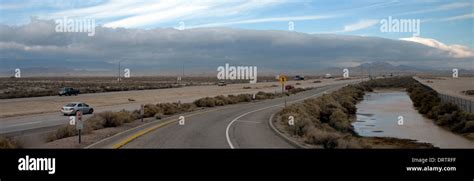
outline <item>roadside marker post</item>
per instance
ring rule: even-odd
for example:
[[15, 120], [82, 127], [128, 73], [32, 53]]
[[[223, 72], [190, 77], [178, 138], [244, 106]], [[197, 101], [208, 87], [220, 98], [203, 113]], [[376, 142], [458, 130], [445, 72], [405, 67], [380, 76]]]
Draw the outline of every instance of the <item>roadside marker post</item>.
[[[280, 75], [279, 78], [280, 84], [281, 82], [282, 90], [282, 94], [286, 93], [284, 92], [285, 90], [285, 82], [287, 81], [287, 77], [284, 75]], [[287, 103], [286, 96], [285, 97], [284, 104], [286, 108]]]
[[279, 80], [282, 86], [282, 95], [284, 92], [285, 86], [284, 88], [285, 84], [286, 80], [287, 82], [287, 77], [283, 75], [280, 75], [279, 78]]
[[78, 141], [80, 145], [81, 142], [81, 134], [83, 127], [82, 117], [82, 113], [81, 111], [77, 111], [76, 114], [76, 128], [78, 131]]
[[144, 112], [144, 106], [142, 103], [140, 109], [140, 114], [141, 122], [143, 122]]

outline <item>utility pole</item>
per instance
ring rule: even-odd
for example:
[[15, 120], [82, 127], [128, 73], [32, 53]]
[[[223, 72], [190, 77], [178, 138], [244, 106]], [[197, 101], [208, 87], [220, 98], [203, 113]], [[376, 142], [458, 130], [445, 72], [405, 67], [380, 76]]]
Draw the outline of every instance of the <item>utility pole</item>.
[[120, 66], [121, 61], [119, 61], [118, 64], [118, 80], [117, 78], [118, 82], [120, 82], [120, 74], [121, 64]]

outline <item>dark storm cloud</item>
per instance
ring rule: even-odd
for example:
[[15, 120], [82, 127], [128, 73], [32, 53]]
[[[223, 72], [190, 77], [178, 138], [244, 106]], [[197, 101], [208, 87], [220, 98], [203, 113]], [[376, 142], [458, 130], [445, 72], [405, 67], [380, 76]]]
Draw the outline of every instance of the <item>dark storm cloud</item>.
[[118, 59], [126, 60], [123, 64], [135, 67], [138, 70], [179, 70], [184, 63], [189, 71], [195, 70], [206, 70], [215, 71], [216, 67], [226, 63], [244, 65], [255, 65], [259, 67], [259, 71], [306, 70], [314, 70], [331, 67], [355, 66], [360, 63], [380, 61], [432, 68], [457, 67], [469, 68], [472, 64], [473, 58], [454, 58], [446, 51], [411, 42], [372, 37], [333, 35], [328, 34], [314, 35], [294, 32], [250, 30], [221, 28], [199, 28], [180, 31], [175, 29], [150, 29], [152, 30], [96, 27], [95, 36], [87, 36], [87, 33], [67, 33], [55, 32], [55, 22], [32, 19], [32, 23], [22, 26], [0, 26], [0, 59], [3, 69], [9, 69], [17, 67], [62, 67], [86, 69], [105, 69], [115, 66]]

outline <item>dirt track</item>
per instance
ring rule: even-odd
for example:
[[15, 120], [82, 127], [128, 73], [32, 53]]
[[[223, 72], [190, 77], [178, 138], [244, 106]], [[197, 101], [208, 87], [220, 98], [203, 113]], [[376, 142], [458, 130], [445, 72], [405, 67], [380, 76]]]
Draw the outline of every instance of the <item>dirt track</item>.
[[437, 92], [467, 99], [472, 100], [474, 101], [474, 96], [469, 96], [462, 93], [461, 91], [470, 90], [474, 90], [474, 77], [462, 77], [454, 78], [448, 77], [426, 78], [415, 77], [415, 80], [416, 79], [424, 84], [429, 86], [436, 90]]

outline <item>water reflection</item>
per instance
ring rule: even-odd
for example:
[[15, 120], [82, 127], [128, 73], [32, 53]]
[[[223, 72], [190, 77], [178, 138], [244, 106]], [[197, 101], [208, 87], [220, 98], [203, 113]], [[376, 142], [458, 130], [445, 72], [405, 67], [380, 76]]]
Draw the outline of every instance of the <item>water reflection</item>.
[[[356, 120], [353, 124], [356, 132], [362, 136], [372, 136], [391, 137], [411, 139], [430, 143], [437, 147], [444, 148], [474, 148], [474, 141], [471, 141], [464, 137], [455, 134], [445, 129], [434, 124], [432, 120], [424, 117], [415, 110], [409, 97], [406, 92], [393, 90], [378, 90], [372, 93], [368, 93], [364, 96], [364, 100], [357, 105], [358, 110]], [[403, 125], [399, 125], [399, 116], [403, 116]]]

